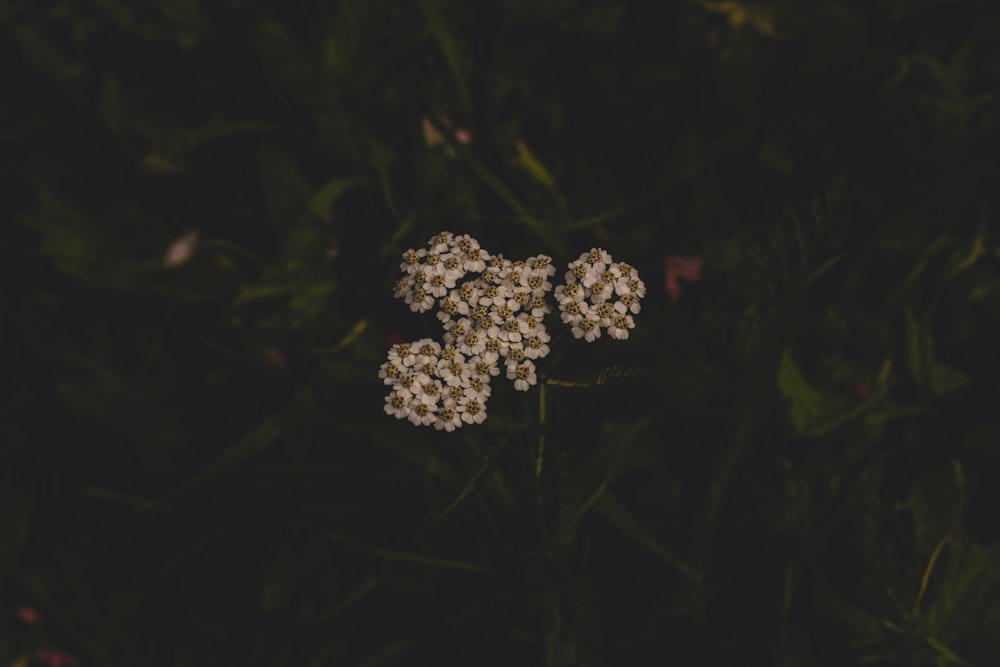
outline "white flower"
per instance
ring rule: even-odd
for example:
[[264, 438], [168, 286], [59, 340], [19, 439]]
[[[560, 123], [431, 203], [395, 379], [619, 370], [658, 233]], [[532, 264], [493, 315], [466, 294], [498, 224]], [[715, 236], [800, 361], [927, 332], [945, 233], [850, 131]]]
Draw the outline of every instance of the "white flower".
[[462, 355], [456, 355], [455, 359], [449, 361], [442, 359], [439, 363], [437, 369], [437, 374], [445, 383], [449, 387], [461, 387], [467, 385], [475, 370], [467, 363]]
[[444, 269], [444, 278], [448, 285], [449, 289], [455, 286], [457, 281], [465, 276], [466, 271], [463, 267], [462, 258], [450, 253], [443, 255], [444, 259], [442, 265]]
[[451, 246], [454, 236], [451, 232], [444, 231], [437, 234], [428, 241], [428, 245], [430, 253], [440, 254], [449, 250]]
[[549, 333], [542, 329], [525, 338], [524, 355], [530, 359], [538, 359], [543, 358], [549, 354], [550, 350], [548, 343], [550, 339]]
[[448, 294], [448, 290], [455, 285], [454, 280], [448, 280], [445, 273], [435, 273], [428, 281], [425, 288], [429, 293], [435, 297], [441, 298]]
[[464, 317], [456, 321], [452, 320], [447, 323], [445, 328], [444, 339], [447, 343], [458, 345], [460, 340], [464, 338], [467, 333], [473, 329], [473, 322], [470, 318]]
[[411, 274], [416, 271], [421, 262], [421, 252], [426, 255], [426, 251], [416, 251], [412, 249], [408, 249], [402, 254], [403, 261], [400, 265], [400, 270], [407, 274]]
[[502, 342], [496, 335], [489, 335], [485, 344], [485, 349], [482, 355], [483, 359], [492, 364], [497, 364], [500, 357], [500, 354], [504, 347]]
[[555, 288], [555, 295], [558, 302], [571, 301], [580, 300], [584, 295], [583, 291], [579, 284], [576, 283], [574, 278], [574, 281], [569, 281], [565, 284]]
[[646, 289], [636, 270], [630, 265], [613, 261], [609, 253], [599, 248], [593, 248], [568, 265], [565, 284], [555, 288], [561, 320], [570, 325], [574, 336], [591, 342], [601, 336], [601, 330], [606, 329], [612, 338], [622, 340], [628, 338], [628, 329], [634, 328], [634, 320], [630, 317], [640, 311], [640, 299], [645, 295]]
[[613, 338], [620, 340], [624, 340], [628, 338], [629, 334], [628, 330], [634, 328], [634, 321], [631, 315], [622, 315], [615, 318], [614, 322], [607, 327], [608, 334]]
[[477, 327], [467, 332], [458, 342], [459, 350], [464, 354], [468, 356], [477, 355], [485, 351], [487, 336]]
[[408, 413], [407, 417], [414, 425], [431, 425], [435, 420], [436, 406], [421, 402], [415, 405], [413, 409]]
[[404, 418], [408, 417], [412, 409], [413, 401], [413, 394], [404, 388], [396, 388], [385, 397], [386, 403], [384, 407], [386, 413], [397, 418]]
[[507, 366], [507, 378], [514, 380], [515, 389], [519, 391], [527, 391], [531, 385], [537, 384], [537, 377], [534, 363], [530, 360], [526, 360], [519, 364]]
[[621, 296], [621, 297], [614, 305], [616, 311], [622, 314], [629, 312], [633, 314], [639, 314], [641, 307], [638, 297], [634, 294], [628, 293]]
[[385, 385], [393, 385], [397, 383], [404, 368], [397, 363], [387, 361], [380, 366], [379, 373], [379, 377], [383, 380]]
[[498, 307], [505, 304], [513, 296], [512, 293], [495, 284], [488, 284], [484, 286], [482, 295], [479, 298], [479, 304], [489, 307]]
[[575, 326], [584, 318], [589, 311], [589, 307], [584, 301], [571, 300], [567, 300], [560, 303], [560, 317], [564, 323]]
[[464, 424], [460, 413], [457, 408], [457, 402], [454, 406], [448, 405], [443, 406], [437, 412], [433, 424], [434, 428], [438, 430], [444, 430], [451, 432]]
[[468, 395], [457, 403], [456, 410], [459, 414], [462, 421], [469, 424], [473, 423], [478, 424], [482, 423], [486, 417], [485, 403], [478, 396], [472, 395]]
[[580, 259], [586, 261], [593, 269], [597, 273], [603, 272], [612, 261], [610, 254], [599, 248], [592, 248], [590, 252], [582, 255]]
[[416, 357], [415, 365], [420, 365], [428, 363], [435, 363], [440, 356], [442, 349], [439, 343], [430, 338], [423, 338], [409, 344]]
[[527, 266], [531, 269], [533, 273], [540, 274], [547, 278], [555, 275], [556, 269], [552, 262], [552, 258], [543, 254], [529, 258], [526, 262]]
[[387, 355], [389, 363], [395, 364], [403, 367], [407, 369], [416, 363], [417, 358], [410, 343], [400, 343], [392, 346]]
[[532, 296], [529, 305], [531, 315], [537, 318], [542, 318], [552, 310], [551, 307], [544, 296]]
[[592, 303], [597, 304], [605, 302], [611, 295], [611, 286], [599, 280], [594, 280], [588, 287], [589, 299]]
[[405, 302], [410, 305], [411, 310], [415, 312], [424, 312], [430, 309], [434, 304], [434, 297], [422, 287], [416, 287], [405, 295]]
[[613, 319], [619, 315], [611, 303], [606, 301], [590, 307], [588, 315], [597, 320], [599, 326], [604, 328], [609, 327], [612, 323]]
[[481, 357], [472, 357], [468, 362], [477, 376], [484, 378], [488, 381], [492, 377], [499, 375], [499, 368], [496, 362], [492, 363]]
[[489, 383], [489, 379], [477, 376], [470, 379], [469, 387], [465, 389], [465, 394], [468, 396], [475, 396], [484, 404], [491, 394], [491, 387]]
[[571, 331], [575, 338], [584, 338], [588, 342], [592, 342], [601, 336], [601, 330], [596, 320], [586, 317], [574, 324]]

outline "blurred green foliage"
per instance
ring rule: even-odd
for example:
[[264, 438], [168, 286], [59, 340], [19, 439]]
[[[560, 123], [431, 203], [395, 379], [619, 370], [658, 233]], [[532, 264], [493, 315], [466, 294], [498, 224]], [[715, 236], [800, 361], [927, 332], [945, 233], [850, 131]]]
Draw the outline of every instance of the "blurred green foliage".
[[[46, 664], [46, 647], [77, 657], [80, 665], [813, 665], [993, 665], [1000, 660], [999, 422], [1000, 242], [995, 226], [1000, 124], [1000, 14], [988, 0], [698, 1], [641, 5], [617, 0], [272, 2], [180, 0], [41, 1], [0, 4], [0, 66], [7, 93], [0, 104], [0, 166], [3, 182], [0, 444], [0, 665]], [[435, 334], [436, 323], [391, 298], [400, 253], [442, 230], [470, 234], [507, 258], [552, 253], [559, 267], [596, 244], [637, 267], [651, 289], [632, 339], [586, 345], [557, 332], [540, 387], [524, 395], [497, 386], [486, 424], [444, 434], [387, 418], [377, 369], [391, 341]], [[660, 286], [667, 255], [701, 255], [706, 276], [674, 305]], [[425, 121], [443, 141], [427, 141]]]

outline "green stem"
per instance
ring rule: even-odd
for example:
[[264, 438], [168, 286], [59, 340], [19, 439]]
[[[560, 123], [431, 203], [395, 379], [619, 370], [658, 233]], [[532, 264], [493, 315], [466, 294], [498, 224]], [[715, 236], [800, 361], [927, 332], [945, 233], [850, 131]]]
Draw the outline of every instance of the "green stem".
[[535, 472], [536, 478], [540, 478], [542, 470], [543, 462], [545, 438], [545, 395], [546, 385], [544, 381], [539, 384], [539, 425], [538, 448], [536, 466]]

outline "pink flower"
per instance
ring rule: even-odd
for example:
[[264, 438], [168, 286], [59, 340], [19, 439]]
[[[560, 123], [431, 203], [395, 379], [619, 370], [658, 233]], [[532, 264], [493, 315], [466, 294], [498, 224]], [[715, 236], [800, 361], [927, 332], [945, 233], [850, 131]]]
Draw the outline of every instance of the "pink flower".
[[[447, 143], [442, 133], [428, 117], [424, 116], [422, 119], [422, 126], [425, 143], [429, 148]], [[454, 140], [463, 145], [468, 145], [472, 140], [472, 134], [468, 129], [459, 127], [454, 129], [452, 133]], [[453, 126], [451, 119], [447, 116], [441, 116], [440, 123], [443, 127], [451, 130]], [[445, 146], [445, 155], [454, 156], [454, 150], [449, 146]]]
[[199, 232], [196, 230], [192, 230], [172, 241], [168, 248], [163, 260], [164, 267], [176, 267], [187, 263], [192, 257], [199, 240]]
[[273, 347], [269, 347], [264, 350], [264, 359], [270, 366], [278, 368], [285, 368], [287, 364], [286, 357], [279, 349]]
[[432, 147], [444, 143], [444, 139], [440, 132], [428, 118], [425, 115], [422, 119], [422, 125], [425, 143], [428, 147]]
[[64, 653], [52, 648], [41, 649], [37, 655], [37, 660], [48, 667], [75, 667], [79, 663], [78, 659], [74, 656]]
[[16, 609], [15, 614], [21, 621], [28, 625], [38, 625], [42, 621], [41, 616], [37, 610], [29, 606], [22, 606]]
[[702, 260], [701, 256], [687, 257], [676, 256], [670, 255], [665, 259], [665, 287], [671, 302], [675, 302], [680, 298], [681, 288], [678, 281], [682, 281], [693, 284], [699, 282], [702, 278], [701, 268]]
[[869, 388], [866, 383], [859, 381], [854, 381], [846, 383], [846, 389], [862, 401], [867, 401], [870, 397], [871, 393]]

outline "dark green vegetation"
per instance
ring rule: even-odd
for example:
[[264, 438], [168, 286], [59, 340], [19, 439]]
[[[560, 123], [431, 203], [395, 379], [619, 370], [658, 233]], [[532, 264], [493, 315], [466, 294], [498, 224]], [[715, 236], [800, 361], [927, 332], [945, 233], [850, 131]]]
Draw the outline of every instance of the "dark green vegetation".
[[[261, 2], [250, 0], [45, 1], [0, 3], [0, 166], [3, 181], [0, 280], [0, 666], [38, 664], [40, 649], [54, 647], [87, 666], [278, 665], [652, 665], [1000, 665], [1000, 492], [1000, 236], [999, 230], [1000, 18], [992, 0], [865, 0], [641, 3], [587, 0]], [[554, 321], [542, 424], [538, 388], [521, 394], [496, 381], [486, 423], [445, 434], [386, 417], [377, 369], [391, 340], [438, 334], [437, 322], [391, 298], [401, 252], [442, 230], [470, 234], [510, 259], [549, 252], [559, 267], [596, 244], [638, 267], [650, 290], [630, 341], [576, 342]], [[702, 256], [705, 278], [671, 304], [662, 286], [667, 255]], [[189, 261], [165, 268], [167, 247], [192, 230], [199, 240]], [[422, 118], [435, 121], [446, 143], [427, 146]]]

